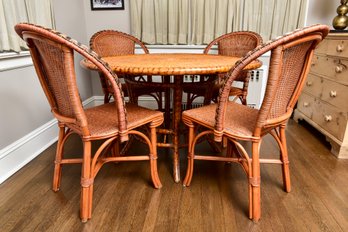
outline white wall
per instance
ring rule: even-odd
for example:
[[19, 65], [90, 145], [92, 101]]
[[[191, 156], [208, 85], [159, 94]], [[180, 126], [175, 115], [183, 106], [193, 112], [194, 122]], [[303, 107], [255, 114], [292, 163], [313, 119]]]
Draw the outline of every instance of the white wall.
[[[38, 80], [33, 66], [19, 68], [0, 72], [0, 106], [1, 110], [0, 117], [0, 150], [6, 146], [22, 137], [52, 119], [49, 107]], [[61, 31], [84, 43], [88, 41], [87, 37], [84, 10], [84, 6], [77, 1], [63, 0], [55, 0], [54, 3], [57, 30]], [[90, 72], [81, 68], [77, 61], [76, 72], [78, 76], [78, 83], [81, 88], [81, 98], [84, 100], [92, 96], [92, 88], [90, 78]]]
[[[118, 30], [126, 33], [130, 33], [130, 21], [129, 4], [129, 0], [124, 0], [125, 8], [124, 10], [101, 10], [93, 11], [91, 10], [90, 1], [85, 1], [84, 7], [85, 17], [87, 36], [87, 40], [89, 40], [93, 34], [101, 30], [109, 29]], [[96, 72], [92, 72], [91, 77], [92, 75], [92, 82], [93, 94], [101, 96], [102, 95], [102, 91], [98, 76]]]
[[332, 21], [335, 16], [337, 15], [336, 10], [339, 5], [340, 5], [340, 1], [338, 0], [335, 1], [331, 0], [309, 0], [308, 11], [307, 17], [307, 21], [306, 25], [319, 24], [317, 23], [329, 25], [331, 29], [333, 29], [332, 25]]
[[0, 118], [0, 150], [6, 146], [12, 143], [48, 121], [52, 118], [49, 107], [35, 73], [33, 66], [0, 72], [0, 105], [1, 109]]
[[[41, 152], [41, 151], [54, 142], [57, 135], [57, 127], [52, 117], [48, 103], [44, 95], [38, 80], [33, 66], [28, 58], [27, 66], [10, 70], [0, 67], [0, 107], [1, 111], [0, 116], [0, 183], [7, 178]], [[57, 30], [62, 32], [86, 44], [88, 41], [84, 8], [87, 1], [53, 0]], [[80, 95], [82, 100], [89, 99], [92, 95], [92, 86], [90, 76], [90, 71], [83, 69], [79, 64], [80, 57], [76, 56], [76, 67], [77, 81], [80, 88]], [[18, 59], [15, 58], [9, 61], [16, 65], [18, 64]], [[0, 64], [3, 64], [2, 60]]]
[[[82, 43], [88, 45], [87, 29], [86, 25], [85, 16], [85, 5], [90, 1], [82, 1], [60, 0], [55, 0], [53, 1], [55, 13], [56, 30], [68, 35], [73, 38]], [[93, 95], [90, 71], [82, 68], [79, 63], [82, 58], [78, 55], [75, 55], [75, 67], [77, 78], [77, 82], [79, 87], [82, 100], [85, 100]]]

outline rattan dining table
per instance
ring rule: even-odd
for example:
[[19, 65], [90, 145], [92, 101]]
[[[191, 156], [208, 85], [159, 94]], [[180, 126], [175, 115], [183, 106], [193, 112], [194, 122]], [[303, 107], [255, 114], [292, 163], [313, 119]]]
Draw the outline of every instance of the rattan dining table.
[[[166, 128], [173, 137], [171, 144], [157, 144], [160, 146], [165, 146], [173, 148], [173, 174], [175, 183], [180, 181], [179, 140], [179, 125], [181, 120], [182, 102], [183, 87], [185, 83], [183, 79], [185, 75], [209, 75], [225, 73], [231, 69], [240, 58], [236, 57], [208, 54], [165, 53], [161, 54], [156, 54], [144, 54], [124, 55], [108, 57], [103, 57], [102, 59], [109, 64], [112, 70], [119, 74], [140, 75], [159, 75], [164, 77], [163, 85], [170, 87], [173, 91], [173, 106], [172, 123], [171, 128]], [[256, 60], [246, 67], [247, 70], [252, 70], [261, 67], [262, 63]], [[94, 65], [83, 60], [80, 64], [89, 69], [97, 69]]]

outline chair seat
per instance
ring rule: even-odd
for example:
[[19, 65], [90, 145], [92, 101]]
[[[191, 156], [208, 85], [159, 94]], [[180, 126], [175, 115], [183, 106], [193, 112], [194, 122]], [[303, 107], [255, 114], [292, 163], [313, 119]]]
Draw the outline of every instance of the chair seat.
[[[229, 96], [238, 96], [238, 97], [243, 95], [244, 91], [242, 88], [238, 88], [238, 87], [231, 86], [229, 94]], [[212, 89], [212, 99], [214, 102], [218, 102], [217, 101], [219, 94], [220, 88], [222, 88], [222, 86], [218, 84], [216, 86], [215, 84], [213, 88]]]
[[[117, 135], [119, 131], [118, 128], [118, 123], [116, 107], [114, 102], [106, 104], [90, 108], [85, 111], [87, 119], [89, 125], [90, 133], [91, 137], [108, 137], [111, 135]], [[127, 114], [127, 126], [129, 130], [130, 130], [145, 124], [157, 118], [163, 117], [163, 113], [142, 107], [129, 103], [125, 106]]]
[[[252, 137], [255, 127], [259, 110], [250, 108], [244, 105], [239, 104], [232, 102], [228, 102], [227, 106], [225, 124], [225, 133], [233, 135], [237, 137]], [[199, 122], [210, 129], [214, 129], [215, 121], [215, 117], [217, 104], [213, 104], [189, 110], [183, 112], [183, 119], [188, 119], [197, 122]]]

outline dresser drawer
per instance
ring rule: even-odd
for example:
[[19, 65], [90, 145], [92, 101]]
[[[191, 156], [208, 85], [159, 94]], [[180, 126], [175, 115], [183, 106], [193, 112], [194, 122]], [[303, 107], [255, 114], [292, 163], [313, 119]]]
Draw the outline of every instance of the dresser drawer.
[[322, 75], [337, 82], [347, 85], [348, 85], [348, 60], [343, 59], [339, 58], [320, 56], [321, 55], [315, 55], [313, 58], [311, 66], [311, 73], [316, 73], [314, 74]]
[[343, 111], [348, 112], [348, 86], [332, 81], [323, 78], [323, 80], [321, 84], [322, 86], [322, 93], [320, 98], [324, 101], [330, 104], [339, 108]]
[[332, 146], [331, 152], [339, 158], [348, 158], [348, 68], [348, 33], [330, 33], [319, 45], [314, 52], [310, 72], [307, 78], [297, 104], [297, 108], [294, 112], [294, 120], [304, 119], [324, 135]]
[[323, 84], [322, 86], [323, 78], [310, 73], [309, 73], [306, 80], [304, 87], [303, 86], [303, 91], [315, 97], [316, 97], [320, 98], [323, 91]]
[[326, 54], [327, 54], [328, 46], [329, 41], [328, 40], [325, 40], [321, 41], [317, 47], [316, 46], [315, 53]]
[[312, 119], [313, 115], [313, 108], [314, 108], [316, 104], [315, 101], [317, 101], [314, 97], [309, 95], [304, 92], [300, 95], [300, 96], [298, 100], [297, 106], [297, 110], [298, 110], [306, 116], [311, 119]]
[[348, 41], [344, 40], [327, 40], [327, 54], [331, 56], [334, 56], [348, 58]]
[[331, 134], [338, 139], [338, 140], [343, 141], [344, 136], [348, 118], [347, 116], [347, 112], [343, 112], [338, 108], [331, 106], [321, 101], [316, 101], [313, 108], [312, 117], [313, 122], [317, 123], [319, 126]]

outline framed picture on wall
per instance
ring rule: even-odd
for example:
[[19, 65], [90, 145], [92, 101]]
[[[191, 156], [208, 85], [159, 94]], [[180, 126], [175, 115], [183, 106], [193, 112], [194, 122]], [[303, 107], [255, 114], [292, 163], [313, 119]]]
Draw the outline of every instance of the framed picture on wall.
[[91, 0], [91, 10], [124, 10], [124, 0]]

